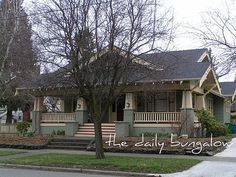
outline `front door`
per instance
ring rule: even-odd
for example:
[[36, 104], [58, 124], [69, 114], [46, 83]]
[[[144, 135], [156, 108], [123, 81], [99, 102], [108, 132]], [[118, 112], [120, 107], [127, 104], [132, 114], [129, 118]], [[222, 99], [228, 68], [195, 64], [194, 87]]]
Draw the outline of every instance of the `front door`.
[[117, 121], [123, 121], [124, 120], [124, 116], [123, 113], [124, 115], [125, 101], [125, 95], [122, 95], [118, 98], [117, 103]]

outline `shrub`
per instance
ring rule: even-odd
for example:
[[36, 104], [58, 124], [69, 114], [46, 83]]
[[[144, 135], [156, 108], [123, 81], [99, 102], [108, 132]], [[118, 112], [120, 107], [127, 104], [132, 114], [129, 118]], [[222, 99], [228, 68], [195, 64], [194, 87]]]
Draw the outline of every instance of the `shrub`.
[[18, 134], [22, 136], [25, 136], [30, 126], [30, 123], [26, 121], [22, 121], [24, 122], [17, 122], [16, 127]]
[[56, 130], [58, 131], [53, 130], [53, 132], [51, 134], [52, 137], [57, 135], [61, 136], [65, 136], [65, 131], [63, 130]]
[[65, 136], [65, 131], [63, 130], [58, 130], [57, 133], [57, 135], [61, 136]]
[[231, 119], [236, 119], [236, 114], [231, 114]]
[[205, 135], [210, 136], [212, 133], [212, 136], [216, 137], [219, 136], [223, 136], [227, 135], [227, 130], [226, 126], [222, 124], [215, 119], [216, 118], [212, 116], [209, 111], [201, 109], [203, 110], [197, 110], [197, 115], [202, 126], [202, 128], [206, 128], [207, 132], [206, 132], [207, 134]]
[[[157, 133], [157, 135], [159, 137], [170, 137], [170, 133], [158, 133], [149, 132], [145, 132], [143, 133], [144, 137], [155, 137]], [[142, 136], [142, 132], [141, 134], [138, 135]]]

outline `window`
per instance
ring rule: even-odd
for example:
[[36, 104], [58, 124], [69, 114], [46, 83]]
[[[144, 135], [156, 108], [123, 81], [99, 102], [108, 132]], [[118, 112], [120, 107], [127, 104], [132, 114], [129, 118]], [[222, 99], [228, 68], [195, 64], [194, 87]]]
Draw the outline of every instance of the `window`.
[[[150, 112], [175, 112], [176, 110], [176, 93], [174, 92], [158, 92], [156, 93], [148, 93], [144, 96], [144, 93], [143, 96], [145, 97], [145, 110], [143, 111]], [[139, 95], [138, 100], [138, 109], [140, 112], [141, 104], [141, 99]]]
[[213, 99], [212, 98], [208, 98], [207, 101], [207, 109], [211, 114], [212, 116], [213, 114]]

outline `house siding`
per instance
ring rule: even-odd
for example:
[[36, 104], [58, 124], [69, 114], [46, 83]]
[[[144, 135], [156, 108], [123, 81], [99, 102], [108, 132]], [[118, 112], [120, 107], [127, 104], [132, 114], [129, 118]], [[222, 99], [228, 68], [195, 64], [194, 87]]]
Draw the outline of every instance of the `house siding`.
[[219, 122], [224, 123], [224, 99], [216, 96], [213, 96], [213, 103], [214, 111], [214, 115]]

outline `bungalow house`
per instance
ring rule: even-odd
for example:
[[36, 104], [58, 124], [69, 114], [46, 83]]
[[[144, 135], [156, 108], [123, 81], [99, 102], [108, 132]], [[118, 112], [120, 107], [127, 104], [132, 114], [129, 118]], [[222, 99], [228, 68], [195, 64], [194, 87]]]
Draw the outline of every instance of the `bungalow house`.
[[[226, 95], [222, 95], [221, 87], [210, 61], [209, 51], [206, 49], [194, 49], [192, 50], [174, 51], [168, 52], [145, 54], [138, 57], [137, 60], [139, 65], [152, 66], [148, 68], [150, 69], [163, 67], [164, 69], [155, 70], [156, 74], [148, 75], [142, 79], [128, 85], [127, 87], [117, 100], [111, 105], [107, 114], [107, 118], [102, 125], [103, 135], [105, 136], [115, 132], [117, 136], [135, 136], [145, 132], [158, 132], [167, 133], [179, 131], [192, 134], [201, 126], [195, 114], [195, 109], [206, 109], [222, 123], [229, 122], [230, 117], [226, 108], [231, 98], [225, 98]], [[17, 89], [17, 93], [27, 92], [35, 96], [34, 109], [32, 113], [32, 122], [33, 128], [37, 133], [48, 134], [58, 130], [64, 130], [66, 135], [82, 137], [87, 136], [94, 136], [93, 126], [89, 118], [89, 114], [87, 110], [86, 101], [78, 93], [77, 88], [69, 87], [58, 84], [52, 85], [48, 84], [46, 77], [50, 80], [54, 80], [53, 73], [39, 78], [35, 84]], [[48, 97], [56, 98], [57, 112], [46, 112], [43, 105]], [[66, 74], [62, 77], [67, 77]]]

